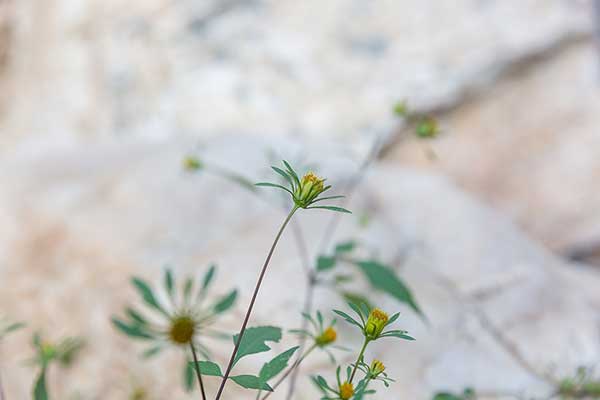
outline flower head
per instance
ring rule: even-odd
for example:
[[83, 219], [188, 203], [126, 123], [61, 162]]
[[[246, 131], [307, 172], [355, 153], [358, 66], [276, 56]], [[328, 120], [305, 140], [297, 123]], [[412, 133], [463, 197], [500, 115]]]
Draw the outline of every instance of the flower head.
[[386, 325], [389, 319], [388, 315], [383, 311], [375, 307], [370, 313], [364, 328], [364, 333], [367, 338], [371, 339], [375, 339], [379, 337]]
[[343, 400], [347, 400], [351, 398], [354, 394], [354, 388], [352, 383], [346, 381], [340, 385], [339, 390], [340, 398]]
[[385, 365], [380, 361], [376, 359], [374, 359], [371, 364], [370, 369], [370, 371], [373, 377], [375, 377], [385, 371]]
[[324, 185], [325, 179], [319, 177], [312, 172], [308, 172], [300, 179], [298, 175], [292, 168], [288, 162], [283, 161], [284, 169], [272, 166], [272, 169], [283, 178], [289, 187], [278, 184], [266, 182], [256, 183], [257, 186], [275, 187], [283, 190], [290, 194], [296, 208], [311, 209], [315, 208], [348, 213], [351, 213], [344, 208], [335, 206], [318, 206], [313, 204], [321, 201], [341, 198], [345, 196], [340, 196], [318, 197], [323, 193], [332, 187]]
[[148, 317], [132, 308], [127, 308], [125, 312], [127, 318], [123, 319], [116, 317], [112, 318], [113, 325], [121, 332], [132, 338], [155, 342], [155, 346], [149, 348], [144, 354], [148, 357], [158, 353], [164, 347], [160, 344], [165, 342], [178, 346], [188, 346], [192, 343], [202, 355], [207, 353], [207, 349], [200, 344], [196, 342], [197, 337], [220, 315], [232, 307], [237, 297], [237, 291], [233, 290], [223, 297], [218, 298], [215, 302], [204, 305], [203, 301], [216, 271], [216, 267], [212, 266], [205, 275], [198, 288], [194, 294], [194, 281], [188, 278], [183, 283], [181, 296], [178, 296], [177, 286], [173, 274], [169, 269], [165, 270], [164, 281], [164, 286], [168, 300], [168, 306], [159, 301], [150, 285], [140, 278], [133, 278], [132, 283], [137, 290], [145, 304], [156, 313], [153, 317]]
[[335, 341], [337, 337], [337, 333], [335, 329], [331, 326], [326, 329], [318, 336], [315, 338], [315, 342], [318, 346], [322, 347], [334, 342]]

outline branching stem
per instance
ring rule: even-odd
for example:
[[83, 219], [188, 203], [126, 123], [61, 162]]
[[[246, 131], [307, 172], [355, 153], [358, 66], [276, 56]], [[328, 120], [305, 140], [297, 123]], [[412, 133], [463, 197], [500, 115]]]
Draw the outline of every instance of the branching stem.
[[220, 399], [234, 363], [239, 347], [241, 343], [257, 297], [269, 264], [277, 244], [283, 233], [283, 232], [293, 216], [299, 207], [295, 205], [290, 212], [284, 221], [278, 232], [270, 249], [257, 281], [251, 301], [248, 308], [235, 345], [226, 370], [222, 380], [217, 394], [215, 400], [219, 400]]

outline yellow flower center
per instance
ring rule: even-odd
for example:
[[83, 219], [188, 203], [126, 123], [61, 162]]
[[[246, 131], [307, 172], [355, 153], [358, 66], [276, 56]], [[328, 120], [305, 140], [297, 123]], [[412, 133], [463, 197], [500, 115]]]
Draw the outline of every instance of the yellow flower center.
[[192, 339], [195, 332], [195, 323], [192, 318], [186, 316], [182, 316], [176, 318], [172, 320], [171, 325], [169, 331], [169, 337], [174, 343], [179, 344], [188, 344]]
[[328, 327], [323, 333], [316, 338], [316, 344], [320, 346], [324, 346], [331, 343], [335, 341], [337, 337], [337, 333], [333, 327]]
[[352, 384], [348, 382], [344, 382], [340, 387], [339, 389], [340, 391], [340, 395], [341, 399], [346, 400], [350, 399], [354, 394], [354, 389]]

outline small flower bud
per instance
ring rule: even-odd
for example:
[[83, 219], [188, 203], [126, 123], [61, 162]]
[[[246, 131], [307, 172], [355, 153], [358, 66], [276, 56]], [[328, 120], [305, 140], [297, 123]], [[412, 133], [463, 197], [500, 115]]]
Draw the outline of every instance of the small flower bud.
[[383, 311], [375, 307], [370, 313], [367, 321], [364, 328], [364, 333], [367, 339], [373, 340], [378, 338], [381, 333], [385, 327], [388, 320], [388, 315]]
[[437, 121], [431, 117], [427, 117], [418, 122], [416, 129], [416, 133], [419, 137], [424, 138], [431, 138], [436, 136], [439, 132]]
[[318, 346], [323, 347], [335, 341], [337, 337], [337, 333], [333, 327], [329, 327], [324, 331], [320, 335], [316, 337], [315, 341]]
[[203, 166], [202, 162], [197, 158], [193, 156], [187, 156], [183, 161], [183, 165], [186, 170], [191, 171], [195, 171], [201, 169]]
[[352, 384], [353, 383], [345, 382], [339, 386], [340, 393], [340, 398], [344, 400], [348, 400], [349, 399], [354, 395], [354, 388]]
[[374, 360], [373, 360], [371, 364], [370, 371], [373, 377], [375, 377], [382, 373], [385, 369], [385, 365], [380, 361], [376, 359]]
[[299, 185], [296, 189], [294, 195], [294, 200], [298, 206], [304, 208], [308, 206], [312, 201], [316, 199], [318, 195], [324, 191], [324, 180], [320, 178], [312, 172], [307, 172], [302, 178]]

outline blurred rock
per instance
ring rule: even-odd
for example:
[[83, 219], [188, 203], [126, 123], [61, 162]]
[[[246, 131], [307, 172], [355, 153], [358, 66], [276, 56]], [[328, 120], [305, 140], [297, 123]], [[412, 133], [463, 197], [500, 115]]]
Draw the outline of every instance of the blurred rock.
[[[66, 373], [53, 372], [50, 385], [56, 398], [66, 398], [77, 390], [85, 398], [121, 399], [131, 381], [143, 382], [156, 398], [180, 399], [180, 358], [176, 351], [145, 364], [135, 356], [143, 348], [124, 339], [110, 326], [109, 317], [135, 298], [127, 280], [132, 273], [157, 280], [165, 262], [176, 266], [179, 274], [199, 274], [212, 260], [220, 264], [217, 292], [235, 285], [241, 288], [241, 300], [233, 316], [223, 321], [223, 329], [235, 332], [269, 244], [283, 216], [281, 209], [229, 182], [209, 174], [187, 174], [180, 167], [188, 143], [171, 140], [95, 146], [65, 146], [57, 144], [43, 158], [24, 151], [0, 161], [0, 275], [4, 284], [0, 294], [0, 309], [29, 323], [30, 329], [42, 328], [51, 335], [82, 334], [90, 343], [78, 366]], [[368, 357], [382, 357], [391, 376], [399, 380], [383, 398], [426, 399], [436, 389], [460, 390], [468, 385], [487, 393], [523, 393], [528, 398], [552, 392], [543, 375], [563, 376], [572, 373], [577, 366], [596, 363], [600, 356], [598, 333], [600, 303], [599, 278], [583, 266], [566, 265], [515, 228], [507, 219], [470, 198], [445, 179], [385, 164], [374, 166], [350, 206], [355, 215], [344, 217], [335, 241], [356, 235], [369, 246], [376, 246], [383, 260], [393, 260], [401, 250], [405, 260], [398, 267], [427, 315], [428, 325], [403, 307], [399, 325], [417, 337], [417, 342], [376, 342]], [[292, 160], [305, 153], [336, 186], [357, 165], [342, 148], [325, 144], [306, 147], [286, 142], [240, 136], [213, 139], [203, 153], [207, 160], [243, 172], [254, 179], [270, 176], [264, 151], [269, 146]], [[297, 327], [305, 287], [291, 231], [284, 235], [260, 295], [252, 324], [280, 324], [288, 328]], [[20, 362], [28, 356], [26, 334], [17, 334], [3, 344], [3, 373], [10, 398], [27, 398], [34, 376]], [[316, 248], [328, 214], [316, 210], [298, 215], [312, 251]], [[320, 372], [333, 379], [333, 369], [322, 354], [313, 358], [303, 372]], [[324, 311], [343, 306], [329, 291], [318, 291], [316, 305]], [[342, 322], [340, 340], [346, 345], [356, 343], [358, 336]], [[301, 381], [298, 399], [315, 398], [313, 386], [305, 379]], [[221, 364], [231, 350], [227, 343], [212, 344]], [[390, 299], [372, 295], [388, 311], [399, 307]], [[361, 229], [356, 216], [367, 212], [372, 223]], [[260, 356], [240, 367], [250, 372], [259, 368]], [[231, 384], [227, 398], [246, 398]], [[276, 350], [295, 342], [289, 334]], [[209, 378], [209, 390], [213, 393], [217, 381]], [[353, 356], [340, 355], [345, 362]]]
[[7, 92], [12, 100], [0, 122], [0, 150], [8, 151], [18, 142], [45, 139], [52, 142], [121, 137], [168, 137], [186, 135], [204, 138], [227, 132], [310, 137], [333, 137], [353, 144], [360, 152], [365, 150], [375, 134], [386, 134], [396, 122], [390, 110], [395, 102], [404, 98], [417, 110], [453, 105], [475, 87], [484, 87], [511, 64], [571, 37], [590, 32], [588, 1], [534, 0], [505, 1], [479, 0], [413, 0], [366, 2], [359, 0], [308, 1], [180, 0], [94, 0], [77, 2], [62, 0], [15, 0], [14, 30]]
[[600, 123], [600, 78], [595, 48], [591, 42], [566, 47], [514, 72], [511, 76], [465, 104], [449, 112], [441, 121], [445, 134], [430, 145], [435, 157], [431, 158], [427, 145], [417, 141], [399, 143], [387, 156], [404, 164], [441, 172], [451, 177], [454, 181], [510, 216], [527, 231], [551, 248], [565, 254], [580, 253], [579, 249], [600, 240], [600, 186], [596, 185], [600, 177], [600, 160], [597, 150], [600, 146], [598, 127]]

